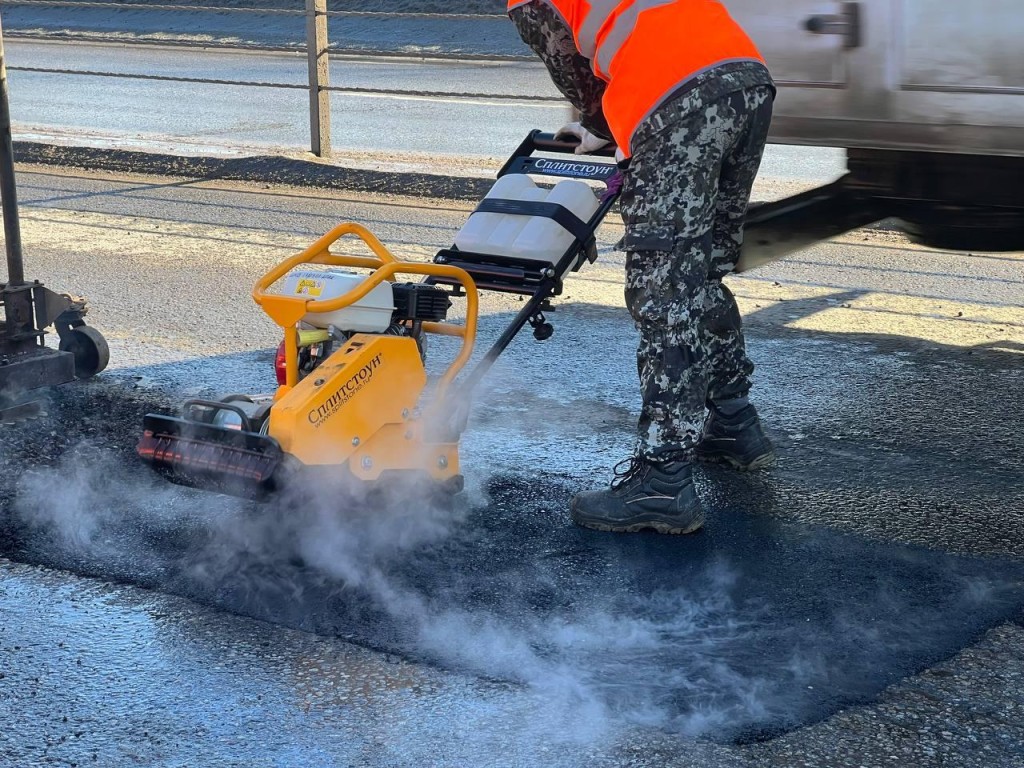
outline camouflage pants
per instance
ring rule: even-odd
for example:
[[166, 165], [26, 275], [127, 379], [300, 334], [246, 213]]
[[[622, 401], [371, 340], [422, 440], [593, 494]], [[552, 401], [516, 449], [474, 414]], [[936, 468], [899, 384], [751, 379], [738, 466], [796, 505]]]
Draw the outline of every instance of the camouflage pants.
[[740, 317], [734, 298], [721, 279], [734, 268], [743, 238], [743, 222], [754, 178], [760, 164], [771, 118], [772, 92], [768, 86], [747, 88], [703, 103], [699, 90], [671, 100], [647, 119], [662, 127], [635, 148], [620, 200], [626, 233], [619, 247], [627, 252], [625, 300], [641, 337], [637, 357], [643, 405], [638, 427], [638, 451], [645, 455], [692, 448], [700, 438], [708, 400], [746, 395], [754, 367], [746, 355]]

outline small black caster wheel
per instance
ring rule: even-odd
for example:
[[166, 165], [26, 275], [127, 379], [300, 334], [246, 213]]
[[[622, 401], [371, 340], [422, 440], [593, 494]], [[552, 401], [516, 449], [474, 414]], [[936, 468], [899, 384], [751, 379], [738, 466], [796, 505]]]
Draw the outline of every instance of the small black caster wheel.
[[99, 331], [87, 325], [82, 325], [72, 328], [61, 337], [59, 347], [61, 351], [72, 353], [74, 357], [75, 375], [77, 379], [87, 379], [97, 374], [106, 368], [109, 362], [109, 349], [106, 341]]
[[552, 324], [545, 322], [534, 327], [533, 334], [538, 341], [544, 341], [552, 337], [554, 330]]

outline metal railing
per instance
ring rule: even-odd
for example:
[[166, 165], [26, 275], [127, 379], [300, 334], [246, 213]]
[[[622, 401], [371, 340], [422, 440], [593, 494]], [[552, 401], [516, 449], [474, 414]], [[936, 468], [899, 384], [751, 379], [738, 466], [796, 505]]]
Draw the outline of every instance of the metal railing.
[[[429, 52], [346, 50], [331, 45], [327, 21], [331, 18], [426, 19], [437, 20], [492, 20], [504, 18], [503, 14], [448, 14], [444, 13], [328, 10], [326, 0], [305, 0], [305, 9], [172, 4], [140, 2], [77, 2], [73, 0], [0, 0], [0, 7], [18, 7], [96, 8], [141, 11], [169, 11], [195, 13], [218, 13], [305, 17], [305, 45], [283, 46], [234, 44], [221, 46], [266, 51], [287, 51], [306, 50], [309, 75], [306, 83], [288, 83], [132, 73], [51, 67], [7, 66], [10, 71], [77, 76], [101, 77], [247, 87], [308, 90], [309, 96], [310, 151], [316, 156], [326, 158], [331, 156], [330, 93], [448, 99], [463, 99], [469, 101], [521, 101], [567, 104], [563, 97], [500, 93], [462, 92], [334, 86], [330, 84], [329, 61], [331, 55], [351, 54], [439, 60], [476, 61], [496, 63], [535, 61], [531, 56]], [[161, 45], [182, 45], [181, 41], [161, 41]], [[220, 46], [204, 42], [203, 48]]]

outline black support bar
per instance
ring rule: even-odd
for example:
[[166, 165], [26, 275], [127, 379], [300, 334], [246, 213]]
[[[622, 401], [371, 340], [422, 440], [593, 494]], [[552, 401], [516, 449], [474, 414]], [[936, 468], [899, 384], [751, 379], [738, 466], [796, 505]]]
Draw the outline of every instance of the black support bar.
[[7, 260], [7, 284], [14, 288], [25, 284], [22, 244], [18, 210], [14, 164], [6, 59], [3, 43], [2, 22], [0, 22], [0, 196], [2, 204]]
[[850, 177], [846, 176], [831, 184], [778, 201], [751, 207], [746, 217], [744, 241], [735, 272], [744, 272], [782, 258], [798, 250], [880, 220], [890, 215], [883, 202], [849, 184]]

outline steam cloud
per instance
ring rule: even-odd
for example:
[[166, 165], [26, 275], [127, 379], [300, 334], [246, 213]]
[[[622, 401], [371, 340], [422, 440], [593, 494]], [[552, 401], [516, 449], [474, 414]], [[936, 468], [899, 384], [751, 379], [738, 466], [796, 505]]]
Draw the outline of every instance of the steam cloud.
[[[733, 620], [726, 589], [734, 576], [723, 563], [710, 570], [691, 595], [655, 590], [640, 599], [643, 615], [589, 600], [567, 610], [534, 610], [527, 595], [549, 587], [554, 578], [542, 567], [533, 568], [530, 582], [511, 586], [496, 607], [485, 605], [471, 597], [480, 574], [464, 573], [443, 589], [421, 590], [400, 574], [407, 559], [425, 551], [442, 550], [455, 533], [464, 530], [469, 508], [484, 503], [483, 490], [470, 488], [468, 500], [452, 505], [413, 503], [392, 497], [377, 509], [339, 511], [337, 489], [309, 498], [293, 508], [251, 506], [225, 497], [182, 491], [125, 465], [119, 456], [85, 444], [55, 468], [25, 474], [15, 508], [22, 521], [37, 534], [86, 560], [168, 563], [170, 551], [174, 570], [207, 593], [231, 589], [235, 600], [265, 616], [308, 629], [303, 611], [318, 608], [304, 595], [312, 590], [336, 601], [353, 601], [381, 617], [386, 632], [399, 628], [398, 646], [410, 655], [459, 672], [525, 686], [537, 703], [536, 719], [523, 725], [533, 739], [590, 746], [614, 740], [624, 727], [656, 727], [695, 737], [734, 721], [757, 719], [766, 713], [760, 681], [739, 675], [722, 662], [722, 653], [739, 645], [756, 627]], [[667, 659], [681, 647], [686, 648], [686, 665], [671, 665]], [[203, 530], [173, 551], [182, 529], [197, 530]], [[680, 708], [680, 697], [692, 699], [692, 705]]]
[[[348, 505], [334, 488], [264, 506], [175, 488], [108, 451], [86, 444], [56, 467], [25, 474], [14, 509], [40, 547], [60, 548], [87, 563], [104, 563], [98, 573], [146, 571], [146, 581], [231, 610], [322, 634], [335, 634], [517, 690], [515, 724], [521, 754], [534, 754], [539, 743], [571, 751], [613, 748], [637, 729], [656, 729], [689, 738], [753, 738], [807, 721], [839, 699], [872, 696], [923, 658], [953, 651], [1017, 600], [987, 565], [901, 551], [879, 554], [877, 543], [832, 542], [824, 532], [761, 555], [785, 589], [808, 589], [800, 580], [809, 567], [833, 569], [845, 590], [830, 603], [813, 590], [794, 598], [807, 615], [780, 615], [775, 587], [758, 587], [760, 572], [738, 569], [724, 549], [691, 564], [675, 558], [647, 573], [648, 554], [630, 561], [629, 546], [658, 546], [664, 537], [603, 537], [592, 555], [545, 550], [581, 542], [564, 516], [532, 521], [527, 512], [491, 522], [488, 517], [517, 499], [488, 499], [506, 492], [501, 482], [474, 487], [457, 503], [427, 504], [417, 488], [399, 488], [370, 504]], [[763, 551], [766, 533], [732, 521], [733, 535], [750, 539], [732, 546]], [[507, 714], [477, 710], [479, 740]], [[973, 618], [958, 627], [942, 620], [947, 614]]]

